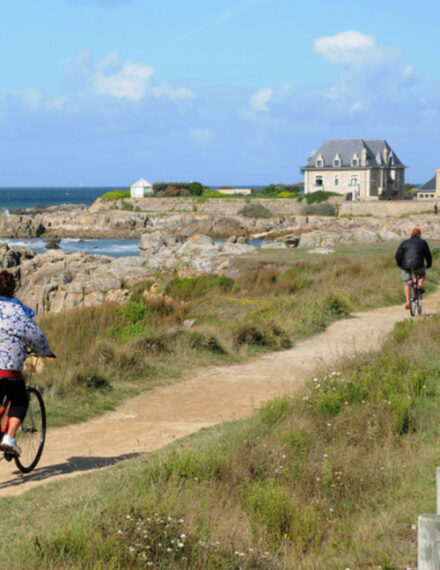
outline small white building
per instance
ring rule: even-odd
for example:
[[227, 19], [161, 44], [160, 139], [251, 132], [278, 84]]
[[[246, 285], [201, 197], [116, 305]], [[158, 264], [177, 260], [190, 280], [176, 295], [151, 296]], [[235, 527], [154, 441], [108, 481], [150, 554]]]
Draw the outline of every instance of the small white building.
[[130, 186], [130, 197], [135, 198], [144, 197], [153, 194], [152, 184], [145, 179], [141, 178], [141, 179], [131, 185]]
[[252, 190], [248, 188], [221, 188], [217, 190], [222, 194], [227, 195], [250, 195], [252, 192]]

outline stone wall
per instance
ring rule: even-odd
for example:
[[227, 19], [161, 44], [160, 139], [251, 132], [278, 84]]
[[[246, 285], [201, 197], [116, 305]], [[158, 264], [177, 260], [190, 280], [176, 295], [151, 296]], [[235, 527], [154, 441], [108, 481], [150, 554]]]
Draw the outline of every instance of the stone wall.
[[[249, 199], [241, 198], [213, 198], [201, 199], [185, 197], [167, 198], [134, 198], [124, 200], [150, 215], [189, 213], [201, 215], [235, 216], [240, 209], [247, 203]], [[338, 205], [340, 215], [368, 216], [384, 216], [399, 217], [403, 215], [407, 215], [433, 211], [435, 200], [427, 200], [419, 201], [403, 200], [347, 201], [338, 198], [330, 200]], [[276, 215], [300, 215], [306, 202], [299, 202], [294, 199], [259, 199], [251, 198], [252, 203], [258, 203], [263, 205]], [[114, 204], [98, 199], [90, 208], [92, 212], [107, 210]], [[121, 207], [120, 200], [117, 205]]]
[[433, 212], [435, 200], [413, 201], [408, 201], [404, 200], [398, 201], [393, 201], [383, 200], [385, 201], [367, 202], [360, 202], [344, 201], [339, 203], [339, 214], [343, 215], [366, 216], [364, 215], [399, 217], [404, 215], [417, 214], [424, 212]]
[[[241, 198], [192, 198], [188, 197], [164, 198], [146, 198], [137, 198], [125, 199], [124, 202], [128, 202], [132, 204], [134, 208], [138, 207], [142, 211], [152, 215], [157, 214], [176, 214], [181, 213], [210, 214], [226, 216], [234, 216], [247, 203], [249, 199]], [[305, 203], [292, 199], [257, 199], [251, 198], [252, 204], [257, 203], [261, 204], [270, 210], [274, 215], [296, 215], [300, 214]], [[90, 207], [91, 211], [108, 210], [114, 203], [99, 199]], [[117, 201], [116, 204], [121, 208], [122, 201]]]

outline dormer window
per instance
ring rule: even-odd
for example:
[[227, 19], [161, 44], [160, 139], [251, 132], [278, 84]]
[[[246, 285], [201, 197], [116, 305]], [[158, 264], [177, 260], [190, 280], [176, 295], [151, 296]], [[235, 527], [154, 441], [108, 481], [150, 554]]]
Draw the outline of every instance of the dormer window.
[[322, 156], [320, 152], [316, 158], [316, 160], [315, 164], [317, 168], [322, 168], [324, 165], [324, 161]]
[[336, 154], [333, 161], [333, 166], [337, 168], [341, 166], [341, 159], [339, 154]]
[[352, 158], [351, 165], [353, 167], [358, 167], [359, 165], [359, 158], [356, 153]]

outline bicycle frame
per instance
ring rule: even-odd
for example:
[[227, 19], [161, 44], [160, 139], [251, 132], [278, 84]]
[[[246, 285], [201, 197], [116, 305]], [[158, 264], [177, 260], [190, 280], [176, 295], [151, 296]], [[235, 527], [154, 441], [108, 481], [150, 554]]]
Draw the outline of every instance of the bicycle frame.
[[418, 284], [419, 276], [412, 271], [411, 270], [410, 275], [409, 292], [410, 296], [409, 300], [410, 304], [410, 313], [413, 318], [416, 314], [416, 311], [420, 315], [422, 315], [422, 297], [420, 291], [419, 285]]

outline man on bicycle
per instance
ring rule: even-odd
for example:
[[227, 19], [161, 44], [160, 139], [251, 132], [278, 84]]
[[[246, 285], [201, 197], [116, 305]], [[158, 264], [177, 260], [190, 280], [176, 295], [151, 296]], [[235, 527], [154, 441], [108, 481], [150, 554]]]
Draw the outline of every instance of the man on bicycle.
[[418, 228], [414, 228], [411, 233], [411, 237], [400, 244], [396, 252], [395, 257], [397, 265], [402, 269], [403, 290], [406, 298], [406, 309], [410, 309], [409, 289], [411, 271], [417, 276], [420, 293], [424, 293], [423, 284], [426, 273], [426, 268], [430, 268], [432, 264], [432, 258], [429, 246], [425, 240], [421, 238], [421, 230]]

